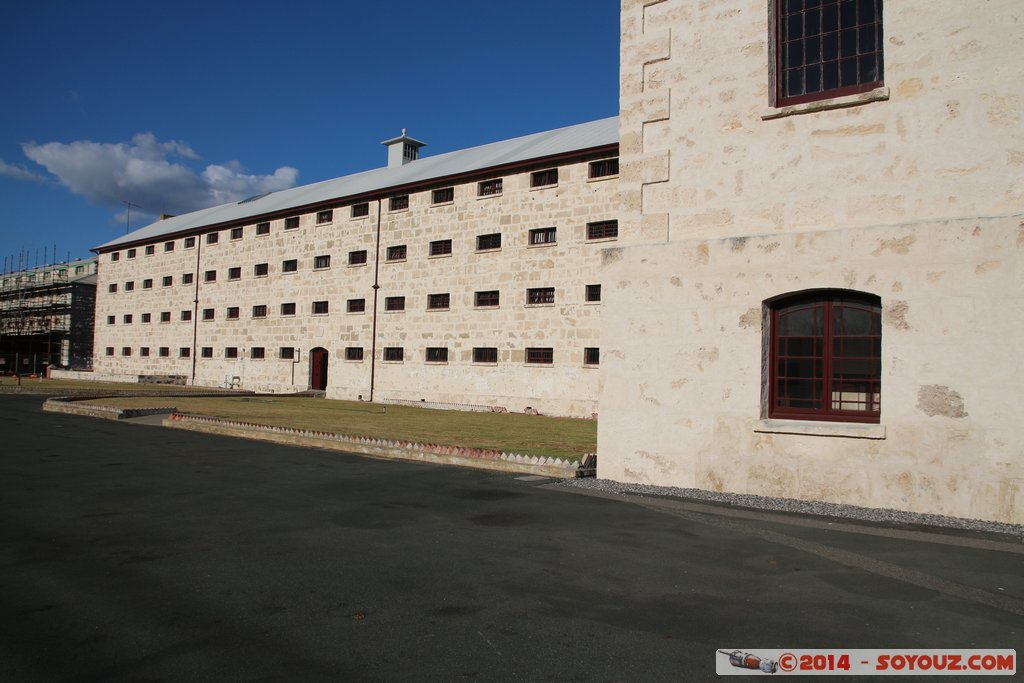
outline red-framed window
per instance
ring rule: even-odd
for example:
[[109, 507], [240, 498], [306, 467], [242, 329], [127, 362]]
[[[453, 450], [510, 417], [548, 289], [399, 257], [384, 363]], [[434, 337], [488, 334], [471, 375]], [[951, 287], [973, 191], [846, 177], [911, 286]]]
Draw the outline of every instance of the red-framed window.
[[769, 416], [775, 418], [878, 423], [880, 416], [881, 341], [881, 306], [879, 297], [845, 290], [825, 290], [803, 293], [774, 300], [770, 305], [770, 395]]
[[869, 91], [883, 84], [883, 15], [882, 0], [774, 0], [774, 40], [776, 60], [776, 106], [785, 106]]

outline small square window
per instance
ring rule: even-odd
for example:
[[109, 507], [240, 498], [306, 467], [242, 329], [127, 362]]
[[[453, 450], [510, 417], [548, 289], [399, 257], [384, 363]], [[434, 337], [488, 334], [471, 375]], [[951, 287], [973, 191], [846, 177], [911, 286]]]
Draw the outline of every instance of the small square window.
[[352, 313], [360, 313], [365, 312], [365, 298], [360, 298], [358, 299], [349, 299], [347, 302], [347, 312]]
[[230, 234], [230, 240], [242, 240], [244, 232], [244, 227], [237, 227], [231, 229]]
[[333, 210], [326, 210], [322, 211], [319, 211], [316, 216], [316, 221], [318, 225], [330, 223], [333, 221]]
[[454, 187], [449, 187], [447, 188], [437, 189], [432, 191], [432, 204], [441, 204], [453, 202], [454, 198]]
[[180, 321], [192, 321], [192, 309], [180, 310]]
[[151, 319], [152, 319], [151, 313], [142, 313], [141, 316], [141, 322], [144, 323], [151, 323]]
[[501, 233], [491, 233], [493, 234], [478, 235], [476, 239], [476, 247], [477, 251], [483, 251], [501, 249], [502, 236]]
[[585, 302], [601, 302], [601, 284], [591, 284], [585, 286]]
[[252, 318], [265, 318], [267, 315], [267, 305], [254, 305], [252, 308]]
[[391, 197], [389, 200], [389, 211], [397, 211], [409, 209], [409, 195], [401, 195], [399, 196]]
[[265, 359], [265, 347], [252, 347], [250, 350], [250, 358], [256, 360]]
[[269, 263], [262, 263], [254, 265], [254, 277], [264, 277], [268, 275], [269, 269]]
[[114, 354], [114, 347], [105, 347], [105, 355], [108, 356], [113, 356]]
[[394, 261], [405, 260], [407, 257], [407, 245], [397, 245], [395, 246], [391, 246], [387, 248], [387, 261]]
[[218, 243], [219, 239], [219, 232], [213, 232], [206, 235], [206, 243], [209, 245]]
[[145, 255], [149, 256], [155, 254], [155, 245], [147, 245], [144, 250]]
[[588, 223], [586, 227], [587, 240], [609, 239], [618, 237], [618, 224], [617, 220], [608, 220]]
[[404, 360], [404, 347], [385, 347], [383, 351], [383, 361], [400, 362]]
[[127, 250], [127, 257], [128, 259], [132, 259], [136, 258], [136, 249], [132, 248]]
[[314, 257], [314, 269], [325, 269], [330, 267], [330, 263], [331, 259], [330, 255], [320, 255]]
[[116, 324], [116, 316], [114, 315], [108, 315], [107, 318], [107, 325], [112, 325]]
[[169, 323], [171, 320], [171, 314], [168, 310], [160, 313], [160, 323]]
[[228, 271], [228, 280], [237, 280], [241, 279], [241, 267], [231, 267]]
[[120, 253], [118, 252], [112, 252], [110, 255], [110, 261], [112, 262], [116, 262], [120, 260]]
[[473, 350], [473, 363], [497, 363], [498, 358], [497, 347], [475, 347]]
[[475, 291], [474, 300], [475, 307], [497, 307], [500, 303], [500, 294], [499, 290]]
[[527, 305], [536, 305], [551, 304], [555, 303], [555, 287], [545, 287], [543, 288], [531, 288], [527, 289]]
[[329, 313], [329, 301], [314, 301], [312, 305], [312, 313], [315, 315], [324, 315]]
[[149, 357], [150, 355], [150, 348], [148, 347], [140, 347], [140, 357]]
[[135, 285], [134, 281], [126, 281], [124, 285], [124, 290], [127, 291], [133, 291], [135, 287]]
[[437, 294], [432, 294], [428, 295], [428, 301], [427, 308], [430, 310], [442, 310], [449, 309], [450, 305], [450, 293], [439, 293]]
[[553, 244], [557, 242], [557, 231], [555, 227], [548, 227], [546, 228], [533, 229], [529, 231], [529, 244], [532, 245]]
[[196, 237], [185, 237], [183, 244], [184, 248], [188, 249], [190, 248], [194, 248], [196, 244]]
[[300, 216], [293, 216], [285, 218], [284, 225], [284, 230], [298, 229], [300, 222]]
[[158, 356], [161, 357], [169, 357], [169, 353], [170, 351], [169, 347], [159, 347], [158, 350]]
[[261, 222], [256, 224], [255, 234], [258, 236], [266, 235], [270, 233], [270, 222]]
[[169, 287], [173, 285], [173, 277], [168, 275], [162, 277], [162, 287]]
[[595, 347], [588, 347], [584, 349], [584, 365], [598, 365], [600, 362], [600, 349]]
[[116, 293], [118, 290], [118, 285], [115, 283], [113, 283], [108, 285], [108, 292], [111, 293]]
[[553, 364], [553, 349], [549, 347], [535, 347], [526, 349], [525, 358], [525, 362], [529, 364], [541, 364], [548, 365]]
[[532, 188], [553, 186], [558, 184], [558, 168], [554, 169], [549, 169], [531, 173], [530, 183]]
[[183, 285], [192, 284], [194, 281], [194, 273], [184, 273], [181, 277], [181, 282]]
[[230, 359], [234, 359], [238, 358], [238, 347], [225, 347], [224, 357]]
[[345, 350], [345, 359], [349, 361], [362, 361], [364, 357], [364, 352], [362, 347], [347, 347]]
[[296, 314], [296, 304], [292, 302], [287, 303], [281, 303], [281, 316], [292, 316]]
[[367, 262], [367, 250], [357, 250], [349, 252], [348, 257], [348, 265], [365, 265]]
[[405, 311], [405, 297], [403, 296], [385, 297], [385, 311]]
[[165, 242], [163, 248], [164, 252], [170, 252], [174, 251], [175, 247], [175, 241], [169, 241]]
[[191, 351], [190, 347], [179, 347], [179, 357], [184, 358], [191, 358]]
[[279, 355], [278, 353], [280, 359], [291, 360], [295, 358], [295, 347], [280, 347], [279, 350]]
[[215, 319], [215, 308], [205, 308], [202, 312], [202, 319], [205, 321], [210, 321]]
[[351, 217], [354, 218], [364, 217], [368, 216], [369, 212], [369, 203], [359, 203], [351, 206]]
[[131, 347], [122, 347], [121, 351], [121, 355], [124, 356], [130, 356], [132, 355], [132, 351]]
[[438, 240], [430, 242], [429, 247], [429, 256], [437, 256], [452, 255], [452, 239], [446, 239], [444, 240]]
[[503, 179], [499, 178], [494, 180], [483, 181], [478, 184], [478, 196], [493, 196], [502, 194], [503, 184]]
[[240, 315], [240, 308], [236, 306], [226, 308], [226, 319], [233, 320], [239, 319]]
[[448, 363], [448, 347], [429, 347], [426, 349], [425, 360], [429, 363]]
[[201, 358], [213, 358], [213, 347], [201, 347]]
[[123, 317], [123, 324], [132, 324], [133, 320], [133, 314], [124, 314]]
[[282, 262], [282, 272], [286, 273], [295, 272], [297, 271], [297, 259], [290, 259]]
[[598, 178], [619, 175], [619, 159], [616, 157], [590, 162], [589, 167], [589, 178], [593, 179]]
[[217, 270], [207, 270], [204, 274], [204, 282], [215, 282], [217, 279]]

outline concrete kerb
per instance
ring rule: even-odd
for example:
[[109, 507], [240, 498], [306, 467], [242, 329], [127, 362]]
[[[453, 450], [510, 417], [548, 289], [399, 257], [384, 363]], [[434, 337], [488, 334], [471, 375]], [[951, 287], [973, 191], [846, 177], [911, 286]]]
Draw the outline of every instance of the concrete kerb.
[[[591, 473], [577, 461], [569, 461], [555, 458], [439, 444], [423, 444], [414, 442], [351, 436], [330, 432], [263, 425], [197, 415], [177, 413], [174, 406], [136, 409], [82, 404], [85, 400], [124, 396], [116, 395], [63, 396], [48, 398], [43, 405], [43, 411], [79, 415], [104, 419], [119, 420], [159, 414], [170, 414], [163, 422], [163, 426], [200, 432], [268, 441], [282, 444], [315, 447], [376, 457], [469, 467], [499, 471], [532, 474], [564, 479], [576, 478]], [[160, 395], [168, 398], [203, 395], [194, 393]]]
[[565, 479], [578, 477], [579, 461], [567, 461], [552, 457], [534, 456], [483, 449], [351, 436], [329, 432], [262, 425], [202, 416], [173, 413], [162, 424], [173, 428], [275, 442], [280, 444], [314, 447], [353, 453], [374, 457], [469, 467], [507, 472], [526, 473]]

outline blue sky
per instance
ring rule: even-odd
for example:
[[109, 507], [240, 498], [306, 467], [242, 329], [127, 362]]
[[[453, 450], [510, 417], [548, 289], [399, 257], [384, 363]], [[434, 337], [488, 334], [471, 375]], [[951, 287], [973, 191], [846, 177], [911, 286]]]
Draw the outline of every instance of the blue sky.
[[5, 2], [3, 39], [0, 43], [0, 92], [6, 104], [0, 110], [0, 266], [26, 252], [30, 262], [56, 249], [60, 259], [90, 256], [89, 249], [125, 233], [127, 201], [132, 201], [131, 228], [141, 228], [162, 212], [178, 214], [265, 191], [310, 183], [384, 165], [386, 149], [378, 143], [407, 129], [410, 135], [427, 143], [425, 156], [617, 114], [619, 0], [518, 0], [514, 2], [365, 2], [297, 0], [290, 2], [68, 2]]

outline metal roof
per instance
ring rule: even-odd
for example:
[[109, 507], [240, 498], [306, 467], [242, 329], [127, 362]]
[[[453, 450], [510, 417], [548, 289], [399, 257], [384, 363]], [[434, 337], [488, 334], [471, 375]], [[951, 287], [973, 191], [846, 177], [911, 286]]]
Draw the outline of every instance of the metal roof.
[[156, 239], [169, 235], [286, 211], [290, 209], [337, 200], [452, 176], [605, 146], [618, 144], [618, 116], [566, 127], [419, 159], [398, 167], [385, 167], [271, 193], [252, 199], [217, 206], [161, 220], [94, 248], [99, 251], [131, 243]]

